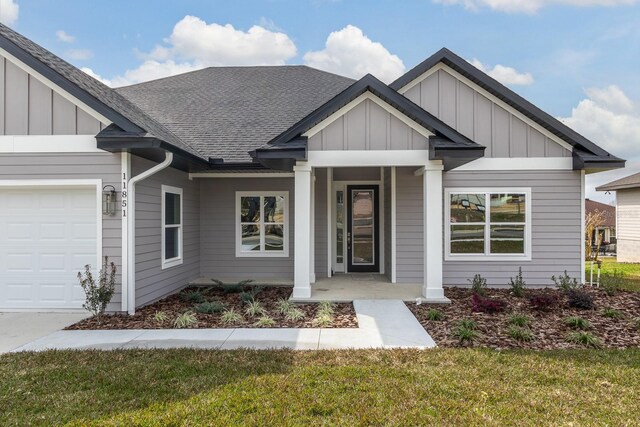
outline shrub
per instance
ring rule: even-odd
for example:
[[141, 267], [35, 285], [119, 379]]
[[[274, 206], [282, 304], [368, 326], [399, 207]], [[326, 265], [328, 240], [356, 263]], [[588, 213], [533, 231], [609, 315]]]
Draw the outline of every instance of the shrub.
[[334, 314], [335, 310], [335, 304], [331, 302], [327, 301], [321, 301], [318, 305], [318, 311], [332, 315]]
[[523, 268], [519, 267], [518, 273], [515, 278], [510, 278], [510, 284], [511, 290], [514, 296], [521, 298], [525, 296], [525, 286], [526, 284], [524, 280], [523, 281], [522, 269]]
[[295, 307], [291, 307], [285, 314], [285, 320], [290, 321], [297, 321], [301, 320], [305, 317], [305, 313], [300, 309]]
[[597, 348], [601, 348], [601, 343], [599, 339], [591, 333], [587, 332], [579, 331], [581, 332], [573, 332], [568, 335], [568, 341], [572, 343], [581, 345], [585, 347]]
[[192, 291], [182, 291], [180, 294], [180, 298], [184, 301], [190, 303], [196, 304], [205, 302], [206, 300], [204, 296], [200, 291], [194, 290]]
[[459, 323], [459, 325], [465, 328], [475, 330], [475, 329], [477, 326], [476, 322], [470, 319], [462, 319]]
[[511, 315], [508, 319], [508, 324], [513, 326], [524, 327], [528, 325], [530, 320], [526, 315], [516, 313]]
[[221, 312], [225, 308], [224, 304], [218, 301], [211, 301], [209, 302], [205, 302], [198, 304], [194, 307], [198, 313], [209, 314], [213, 314]]
[[565, 324], [573, 329], [579, 329], [586, 330], [591, 328], [591, 324], [587, 320], [577, 316], [571, 316], [569, 317], [568, 317], [564, 320]]
[[462, 319], [457, 326], [453, 331], [453, 336], [458, 339], [459, 343], [470, 343], [474, 341], [479, 335], [475, 330], [476, 324], [472, 320], [466, 319]]
[[275, 320], [271, 317], [267, 315], [263, 315], [256, 321], [254, 325], [258, 327], [272, 327], [276, 324]]
[[248, 316], [253, 317], [260, 315], [265, 315], [266, 311], [262, 305], [259, 301], [252, 301], [247, 304], [247, 307], [245, 311], [245, 312]]
[[503, 311], [506, 305], [504, 301], [499, 300], [481, 296], [481, 295], [474, 293], [472, 296], [472, 310], [476, 312], [493, 313], [497, 313]]
[[177, 316], [173, 323], [175, 328], [189, 328], [197, 324], [197, 319], [194, 312], [188, 311]]
[[519, 326], [513, 325], [508, 328], [508, 335], [517, 341], [522, 342], [529, 342], [534, 340], [534, 334], [527, 328]]
[[243, 280], [235, 284], [226, 284], [222, 281], [212, 278], [211, 281], [217, 285], [221, 287], [224, 293], [238, 293], [242, 292], [245, 286], [254, 281], [250, 279], [246, 280]]
[[279, 299], [276, 304], [277, 310], [279, 313], [284, 315], [288, 313], [293, 307], [294, 309], [294, 304], [290, 301], [286, 299]]
[[115, 289], [115, 282], [116, 268], [115, 263], [108, 261], [108, 257], [104, 257], [104, 263], [98, 274], [98, 279], [96, 283], [89, 264], [85, 265], [85, 270], [84, 275], [80, 272], [76, 275], [85, 294], [85, 302], [82, 307], [95, 316], [98, 323], [101, 323], [101, 318], [113, 296]]
[[623, 312], [614, 308], [607, 307], [609, 308], [605, 308], [603, 312], [603, 316], [608, 317], [606, 318], [618, 319], [624, 316]]
[[243, 291], [244, 292], [241, 292], [239, 296], [242, 302], [246, 303], [250, 303], [254, 301], [254, 297], [251, 293]]
[[600, 279], [600, 285], [607, 295], [611, 296], [615, 294], [625, 285], [626, 281], [626, 277], [623, 271], [615, 270], [610, 273], [605, 273], [601, 274]]
[[232, 308], [227, 310], [226, 310], [222, 313], [221, 318], [221, 322], [226, 325], [236, 324], [240, 323], [244, 320], [241, 314], [237, 312]]
[[554, 283], [555, 283], [556, 287], [564, 292], [567, 292], [581, 288], [576, 278], [572, 278], [568, 275], [566, 269], [563, 274], [559, 277], [553, 276], [551, 278]]
[[468, 280], [471, 284], [472, 293], [478, 295], [485, 295], [487, 286], [486, 279], [481, 276], [480, 274], [475, 274], [477, 275], [474, 275], [473, 279]]
[[444, 317], [441, 311], [438, 310], [430, 307], [426, 314], [427, 320], [434, 321], [439, 321], [443, 320]]
[[166, 312], [162, 311], [156, 311], [153, 316], [154, 321], [155, 321], [158, 323], [163, 323], [168, 320], [168, 316]]
[[583, 291], [577, 290], [570, 290], [567, 296], [567, 300], [570, 307], [581, 309], [589, 310], [595, 308], [593, 297], [589, 294]]
[[312, 320], [312, 324], [317, 327], [328, 327], [334, 324], [334, 316], [326, 312], [323, 312], [319, 311], [315, 318]]
[[548, 311], [556, 305], [556, 299], [553, 295], [546, 294], [533, 295], [529, 300], [532, 307], [537, 310], [542, 311]]

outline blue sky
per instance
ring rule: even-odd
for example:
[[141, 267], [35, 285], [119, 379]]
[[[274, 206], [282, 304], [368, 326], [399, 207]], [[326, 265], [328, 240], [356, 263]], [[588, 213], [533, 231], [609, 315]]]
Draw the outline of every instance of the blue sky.
[[79, 67], [85, 67], [115, 85], [135, 82], [165, 74], [211, 65], [236, 65], [274, 63], [307, 64], [356, 77], [365, 69], [389, 81], [444, 46], [492, 73], [511, 88], [554, 116], [565, 118], [567, 123], [615, 154], [631, 160], [630, 171], [589, 176], [589, 185], [640, 170], [640, 2], [633, 0], [423, 0], [391, 1], [305, 0], [236, 1], [230, 2], [184, 0], [176, 1], [0, 0], [0, 17], [18, 31]]

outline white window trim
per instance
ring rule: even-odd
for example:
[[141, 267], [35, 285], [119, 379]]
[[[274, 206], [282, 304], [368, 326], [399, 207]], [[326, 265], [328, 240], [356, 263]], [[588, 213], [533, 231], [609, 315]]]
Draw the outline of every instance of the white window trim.
[[[236, 191], [236, 198], [235, 221], [236, 249], [236, 257], [243, 258], [283, 258], [289, 256], [289, 191]], [[242, 251], [242, 230], [240, 218], [241, 216], [241, 197], [268, 197], [273, 197], [284, 196], [284, 210], [283, 233], [283, 252], [265, 251], [256, 251], [246, 252]], [[261, 248], [264, 243], [264, 236], [263, 232], [264, 228], [262, 223], [263, 219], [263, 204], [261, 204], [260, 222]]]
[[[183, 189], [166, 185], [162, 185], [161, 188], [162, 195], [161, 210], [161, 251], [162, 269], [165, 269], [177, 266], [183, 264], [183, 229], [184, 225], [183, 220], [184, 215], [183, 210], [184, 201], [183, 196]], [[180, 196], [180, 221], [179, 225], [172, 225], [168, 227], [165, 222], [166, 202], [166, 193], [176, 194]], [[165, 230], [168, 228], [178, 228], [178, 256], [170, 259], [166, 259], [165, 248]]]
[[[445, 261], [531, 261], [532, 257], [532, 224], [531, 207], [532, 203], [531, 194], [531, 188], [445, 188], [445, 216], [444, 220], [445, 230]], [[452, 254], [450, 242], [451, 235], [450, 210], [450, 195], [460, 193], [520, 193], [525, 194], [526, 199], [525, 214], [525, 250], [524, 254], [489, 254], [487, 248], [484, 254]], [[489, 242], [490, 226], [490, 206], [487, 206], [487, 213], [485, 225], [485, 248], [489, 247]]]

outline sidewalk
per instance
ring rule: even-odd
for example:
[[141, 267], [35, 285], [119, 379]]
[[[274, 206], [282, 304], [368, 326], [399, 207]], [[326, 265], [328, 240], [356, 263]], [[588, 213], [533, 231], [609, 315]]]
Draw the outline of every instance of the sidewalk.
[[214, 329], [179, 329], [145, 330], [59, 331], [17, 348], [12, 351], [40, 351], [52, 349], [96, 349], [105, 350], [139, 348], [180, 348], [223, 349], [249, 348], [258, 349], [283, 348], [300, 350], [336, 349], [397, 348], [410, 348], [423, 349], [435, 347], [435, 343], [402, 301], [396, 300], [355, 300], [354, 305], [359, 324], [359, 328], [325, 329], [260, 328]]

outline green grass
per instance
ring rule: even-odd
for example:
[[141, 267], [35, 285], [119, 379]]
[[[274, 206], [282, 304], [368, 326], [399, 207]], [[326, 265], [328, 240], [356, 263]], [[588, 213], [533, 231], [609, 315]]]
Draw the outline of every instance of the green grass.
[[[603, 257], [599, 259], [602, 260], [601, 273], [612, 273], [617, 270], [623, 272], [626, 278], [625, 285], [621, 288], [627, 290], [640, 292], [640, 264], [617, 263], [615, 257]], [[586, 264], [586, 279], [589, 280], [590, 276], [590, 266], [588, 261]], [[594, 282], [596, 279], [596, 271], [594, 268]]]
[[58, 352], [0, 355], [0, 425], [230, 425], [518, 425], [540, 425], [552, 420], [555, 425], [630, 425], [637, 422], [637, 386], [640, 382], [640, 350], [511, 351], [438, 349], [430, 351], [391, 350], [302, 352], [282, 351], [248, 351], [153, 350]]

